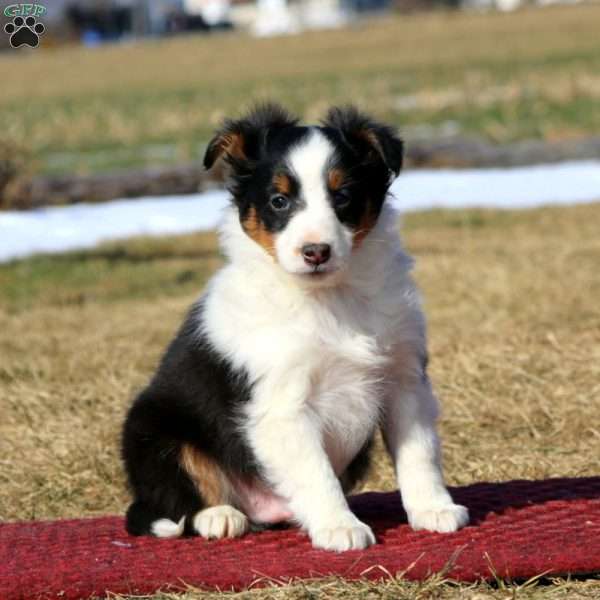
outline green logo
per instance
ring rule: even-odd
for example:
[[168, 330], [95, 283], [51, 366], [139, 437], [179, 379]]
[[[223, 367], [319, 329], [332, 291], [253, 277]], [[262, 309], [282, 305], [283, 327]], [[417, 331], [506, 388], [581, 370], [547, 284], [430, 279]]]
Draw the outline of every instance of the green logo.
[[4, 16], [9, 17], [18, 17], [16, 16], [24, 17], [31, 16], [36, 17], [40, 17], [46, 14], [47, 10], [45, 6], [39, 4], [25, 3], [18, 4], [13, 4], [4, 8]]

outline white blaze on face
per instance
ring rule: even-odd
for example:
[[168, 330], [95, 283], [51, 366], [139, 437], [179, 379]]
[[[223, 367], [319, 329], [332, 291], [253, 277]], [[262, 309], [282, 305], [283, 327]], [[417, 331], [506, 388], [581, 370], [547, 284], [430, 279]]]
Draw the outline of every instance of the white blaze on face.
[[309, 273], [314, 269], [305, 263], [302, 254], [302, 247], [306, 244], [329, 244], [331, 248], [331, 259], [319, 268], [323, 271], [334, 271], [344, 267], [349, 257], [352, 247], [352, 231], [339, 221], [331, 204], [327, 187], [327, 170], [335, 149], [326, 136], [317, 129], [313, 129], [299, 144], [292, 148], [286, 162], [300, 185], [299, 200], [306, 205], [294, 214], [284, 230], [277, 235], [275, 244], [278, 261], [283, 268], [292, 273]]

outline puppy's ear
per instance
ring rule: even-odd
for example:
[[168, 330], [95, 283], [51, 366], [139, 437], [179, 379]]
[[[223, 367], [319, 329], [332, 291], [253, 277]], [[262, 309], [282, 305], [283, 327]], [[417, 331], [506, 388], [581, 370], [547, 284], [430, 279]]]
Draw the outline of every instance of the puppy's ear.
[[376, 156], [380, 158], [391, 172], [396, 176], [400, 173], [403, 161], [403, 142], [393, 128], [375, 121], [352, 106], [332, 107], [323, 122], [324, 126], [338, 130], [341, 134], [343, 141], [357, 154], [365, 154], [366, 161]]
[[269, 134], [273, 130], [296, 125], [298, 120], [279, 105], [274, 103], [265, 103], [256, 106], [243, 118], [236, 120], [226, 120], [210, 142], [207, 148], [204, 158], [204, 165], [207, 170], [221, 157], [231, 164], [258, 160], [263, 149]]

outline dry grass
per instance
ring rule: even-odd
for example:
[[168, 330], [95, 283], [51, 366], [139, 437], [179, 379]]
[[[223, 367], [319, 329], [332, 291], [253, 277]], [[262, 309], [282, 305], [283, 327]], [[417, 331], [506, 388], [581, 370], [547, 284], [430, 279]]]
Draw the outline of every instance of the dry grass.
[[[600, 296], [600, 204], [519, 212], [472, 211], [419, 213], [406, 218], [405, 240], [418, 260], [416, 275], [426, 297], [431, 346], [431, 376], [446, 408], [441, 422], [447, 478], [451, 484], [467, 484], [476, 481], [600, 474], [600, 313], [597, 300]], [[0, 267], [0, 519], [27, 519], [122, 513], [128, 501], [118, 457], [118, 434], [124, 412], [134, 391], [144, 384], [171, 334], [208, 276], [220, 262], [213, 234], [205, 234], [162, 240], [142, 240], [113, 244], [98, 250], [52, 258], [37, 258]], [[557, 582], [548, 586], [457, 586], [435, 579], [418, 585], [395, 579], [379, 585], [328, 580], [244, 593], [236, 598], [463, 598], [474, 600], [493, 598], [600, 598], [599, 582]], [[393, 489], [394, 483], [390, 464], [378, 451], [377, 468], [365, 485], [365, 489]], [[191, 591], [182, 598], [217, 597]]]
[[328, 104], [350, 99], [400, 126], [410, 137], [419, 133], [412, 128], [449, 124], [500, 142], [524, 137], [555, 138], [597, 134], [600, 130], [600, 49], [597, 24], [600, 20], [600, 4], [525, 10], [512, 14], [440, 13], [403, 16], [361, 24], [350, 30], [314, 33], [289, 38], [255, 39], [241, 35], [201, 36], [92, 49], [76, 47], [27, 53], [11, 51], [0, 56], [0, 80], [7, 82], [0, 96], [0, 135], [10, 140], [28, 141], [38, 160], [37, 168], [47, 171], [91, 171], [142, 163], [165, 163], [198, 158], [212, 129], [224, 115], [235, 114], [253, 99], [271, 97], [282, 101], [308, 119], [319, 119]]
[[212, 593], [192, 588], [186, 593], [165, 593], [148, 596], [111, 596], [109, 600], [294, 600], [345, 600], [349, 599], [364, 600], [597, 600], [600, 596], [600, 583], [593, 580], [576, 582], [564, 580], [553, 580], [542, 585], [535, 579], [520, 585], [499, 583], [494, 585], [481, 584], [465, 585], [458, 585], [439, 577], [433, 577], [423, 582], [411, 582], [396, 576], [380, 582], [371, 582], [367, 581], [349, 582], [337, 577], [312, 581], [298, 581], [291, 584], [276, 584], [266, 588], [258, 588], [235, 594]]

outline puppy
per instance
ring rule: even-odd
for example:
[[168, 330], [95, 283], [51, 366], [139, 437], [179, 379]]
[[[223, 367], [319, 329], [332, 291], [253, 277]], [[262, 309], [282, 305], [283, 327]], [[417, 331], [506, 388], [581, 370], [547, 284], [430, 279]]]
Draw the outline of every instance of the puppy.
[[231, 201], [219, 233], [228, 264], [211, 279], [166, 352], [156, 374], [131, 407], [123, 429], [123, 457], [134, 499], [127, 513], [127, 531], [169, 538], [185, 534], [215, 538], [241, 536], [251, 527], [292, 521], [308, 532], [314, 546], [336, 551], [364, 548], [376, 542], [372, 530], [350, 511], [345, 496], [365, 473], [375, 430], [380, 427], [396, 470], [399, 489], [412, 528], [451, 533], [468, 522], [467, 508], [454, 504], [443, 483], [435, 424], [438, 410], [426, 371], [427, 356], [425, 324], [418, 293], [410, 276], [412, 262], [399, 241], [397, 215], [386, 201], [390, 184], [402, 169], [403, 144], [394, 131], [351, 108], [332, 108], [320, 126], [303, 126], [276, 104], [259, 105], [243, 119], [226, 121], [209, 145], [203, 162], [208, 169], [221, 157], [229, 165]]

